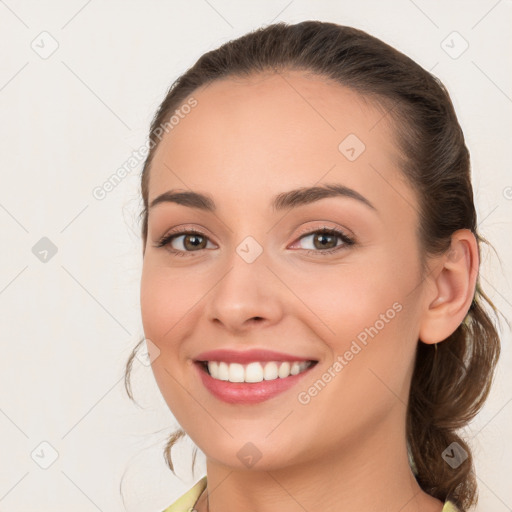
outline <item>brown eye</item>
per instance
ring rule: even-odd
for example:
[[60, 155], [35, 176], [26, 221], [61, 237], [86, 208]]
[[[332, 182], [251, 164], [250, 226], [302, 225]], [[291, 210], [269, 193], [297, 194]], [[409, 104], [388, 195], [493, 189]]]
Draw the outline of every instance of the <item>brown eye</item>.
[[[354, 245], [355, 241], [342, 232], [338, 230], [330, 228], [323, 228], [307, 233], [299, 238], [303, 249], [310, 254], [320, 254], [327, 255], [348, 247]], [[310, 247], [306, 247], [309, 242]], [[308, 243], [307, 239], [310, 239]]]
[[318, 233], [313, 236], [313, 244], [315, 248], [320, 249], [329, 249], [333, 248], [337, 246], [337, 240], [338, 236], [336, 235], [324, 233]]
[[194, 234], [185, 234], [183, 239], [183, 245], [186, 250], [203, 249], [206, 247], [206, 238], [200, 235]]
[[209, 240], [207, 236], [200, 232], [197, 232], [193, 230], [183, 231], [175, 233], [171, 233], [163, 237], [156, 245], [156, 247], [162, 247], [167, 246], [168, 250], [176, 255], [187, 255], [187, 253], [199, 252], [201, 250], [206, 248]]

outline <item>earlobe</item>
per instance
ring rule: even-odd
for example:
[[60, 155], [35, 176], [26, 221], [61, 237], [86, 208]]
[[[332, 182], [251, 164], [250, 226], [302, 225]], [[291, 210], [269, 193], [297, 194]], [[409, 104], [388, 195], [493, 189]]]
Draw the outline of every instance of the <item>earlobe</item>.
[[419, 339], [425, 343], [431, 344], [442, 341], [452, 334], [463, 321], [469, 309], [474, 296], [479, 265], [478, 246], [475, 235], [469, 229], [460, 229], [453, 234], [449, 251], [442, 255], [435, 263], [435, 270], [429, 274], [428, 281], [429, 293], [425, 295], [425, 304], [419, 331]]

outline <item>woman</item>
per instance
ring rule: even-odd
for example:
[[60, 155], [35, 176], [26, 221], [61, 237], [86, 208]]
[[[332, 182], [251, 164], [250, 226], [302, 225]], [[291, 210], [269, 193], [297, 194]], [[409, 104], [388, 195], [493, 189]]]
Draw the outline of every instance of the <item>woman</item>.
[[[164, 453], [172, 471], [171, 447], [185, 432], [206, 455], [207, 475], [165, 511], [336, 511], [383, 510], [434, 512], [463, 511], [476, 502], [476, 481], [470, 448], [456, 433], [476, 415], [488, 395], [500, 349], [498, 333], [482, 305], [482, 299], [495, 309], [480, 288], [478, 277], [480, 244], [469, 171], [469, 155], [449, 95], [438, 80], [400, 52], [358, 29], [308, 20], [294, 25], [280, 23], [259, 29], [206, 54], [174, 83], [152, 121], [149, 152], [142, 174], [144, 260], [141, 283], [141, 309], [145, 337], [156, 381], [168, 406], [183, 429], [172, 435]], [[127, 383], [133, 357], [143, 338], [127, 363]]]

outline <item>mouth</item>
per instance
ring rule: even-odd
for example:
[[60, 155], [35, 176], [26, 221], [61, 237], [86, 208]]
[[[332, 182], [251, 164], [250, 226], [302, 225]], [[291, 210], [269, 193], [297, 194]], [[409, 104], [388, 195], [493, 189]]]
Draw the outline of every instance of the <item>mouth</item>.
[[196, 360], [194, 363], [203, 386], [211, 395], [225, 403], [245, 406], [262, 402], [289, 391], [308, 375], [317, 364], [317, 360], [287, 361], [253, 361], [244, 364], [224, 361], [202, 361]]
[[255, 361], [247, 364], [233, 363], [222, 361], [196, 361], [200, 368], [215, 380], [236, 383], [258, 383], [264, 381], [273, 381], [279, 379], [284, 379], [303, 373], [318, 363], [315, 359], [305, 361]]

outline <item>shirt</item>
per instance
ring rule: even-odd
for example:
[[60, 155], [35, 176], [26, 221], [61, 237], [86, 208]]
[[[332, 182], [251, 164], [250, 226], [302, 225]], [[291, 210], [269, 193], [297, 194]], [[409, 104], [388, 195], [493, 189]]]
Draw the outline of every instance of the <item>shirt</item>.
[[[188, 491], [162, 512], [192, 512], [199, 497], [206, 487], [207, 485], [207, 477], [204, 476]], [[460, 512], [458, 508], [449, 500], [447, 500], [444, 505], [442, 512]]]

